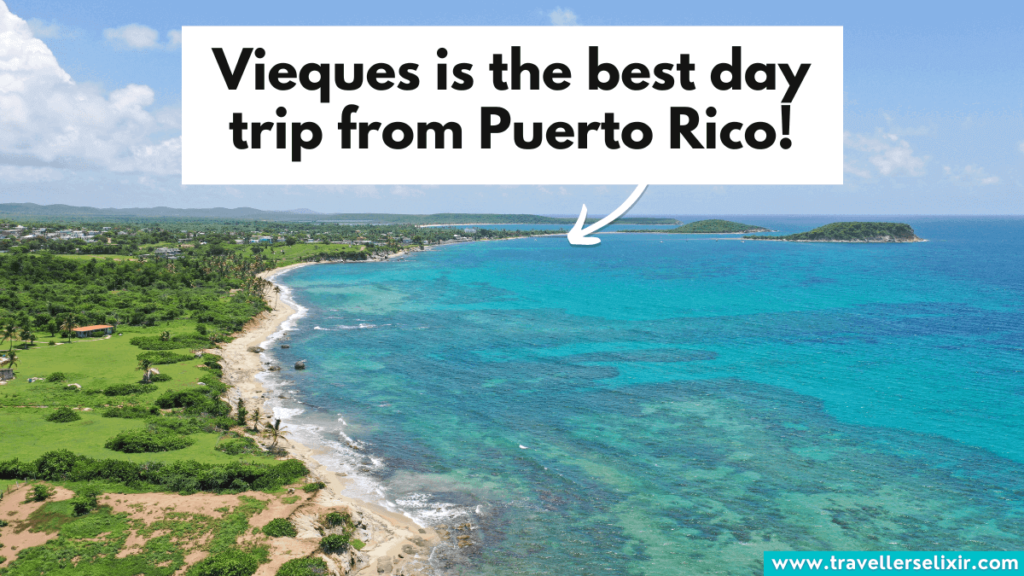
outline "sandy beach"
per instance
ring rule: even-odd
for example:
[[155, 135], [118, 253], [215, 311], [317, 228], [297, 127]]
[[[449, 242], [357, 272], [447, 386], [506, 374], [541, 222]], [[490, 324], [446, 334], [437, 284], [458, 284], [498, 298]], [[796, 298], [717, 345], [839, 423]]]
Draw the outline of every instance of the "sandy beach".
[[[347, 506], [363, 527], [362, 539], [367, 546], [356, 554], [356, 565], [340, 567], [342, 574], [391, 574], [409, 576], [429, 574], [429, 558], [433, 548], [441, 541], [436, 532], [428, 527], [421, 527], [408, 517], [388, 510], [374, 503], [362, 501], [343, 495], [347, 480], [328, 469], [316, 459], [316, 450], [285, 437], [278, 442], [291, 456], [304, 462], [311, 472], [311, 476], [327, 484], [319, 498], [336, 506]], [[268, 288], [265, 298], [274, 309], [256, 316], [231, 343], [222, 344], [220, 349], [225, 383], [230, 386], [225, 398], [234, 407], [239, 397], [250, 412], [258, 408], [262, 414], [272, 414], [267, 403], [269, 396], [256, 376], [269, 368], [263, 364], [260, 353], [250, 351], [268, 340], [298, 310], [282, 299], [278, 298], [271, 284]], [[300, 263], [264, 272], [259, 275], [270, 282], [283, 273], [312, 263]], [[389, 257], [394, 258], [405, 254], [400, 252]]]

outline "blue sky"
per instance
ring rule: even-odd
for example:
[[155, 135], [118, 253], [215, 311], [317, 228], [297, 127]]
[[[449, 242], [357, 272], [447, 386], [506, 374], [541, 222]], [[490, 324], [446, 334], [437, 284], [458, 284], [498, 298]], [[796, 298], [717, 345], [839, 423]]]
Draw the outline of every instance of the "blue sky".
[[762, 187], [652, 186], [633, 214], [823, 213], [828, 214], [1024, 214], [1024, 19], [1024, 6], [1016, 3], [816, 2], [726, 2], [704, 3], [650, 2], [495, 3], [459, 2], [191, 2], [156, 3], [132, 1], [0, 0], [0, 137], [0, 201], [123, 207], [164, 205], [177, 207], [250, 206], [267, 209], [311, 208], [319, 211], [484, 212], [576, 213], [585, 201], [593, 214], [611, 211], [630, 191], [628, 187], [183, 187], [180, 183], [181, 62], [177, 31], [188, 25], [843, 25], [845, 41], [845, 182], [843, 186]]

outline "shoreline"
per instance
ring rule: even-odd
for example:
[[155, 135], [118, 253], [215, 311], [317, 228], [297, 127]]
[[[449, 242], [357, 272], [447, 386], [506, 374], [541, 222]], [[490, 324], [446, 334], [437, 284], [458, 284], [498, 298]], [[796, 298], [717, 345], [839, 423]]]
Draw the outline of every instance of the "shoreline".
[[[374, 574], [390, 572], [389, 567], [395, 572], [412, 576], [430, 574], [429, 560], [435, 547], [441, 543], [441, 537], [430, 526], [420, 526], [410, 517], [387, 509], [376, 503], [366, 501], [344, 494], [348, 481], [329, 469], [316, 458], [319, 451], [285, 436], [278, 443], [290, 457], [300, 460], [310, 469], [310, 476], [327, 484], [321, 492], [327, 492], [331, 500], [352, 510], [354, 518], [360, 518], [369, 536], [363, 549], [356, 554], [360, 561], [346, 574]], [[285, 324], [301, 313], [300, 307], [273, 293], [274, 278], [294, 269], [316, 264], [341, 263], [337, 262], [309, 262], [294, 264], [262, 272], [257, 276], [271, 282], [264, 294], [268, 304], [276, 299], [277, 307], [253, 318], [231, 342], [223, 344], [216, 351], [221, 355], [225, 382], [230, 386], [224, 398], [234, 407], [240, 397], [248, 410], [259, 409], [262, 415], [273, 414], [267, 405], [271, 397], [257, 376], [267, 371], [260, 353], [249, 352], [251, 347], [260, 347], [280, 332]], [[382, 262], [406, 255], [407, 251], [401, 251], [384, 258], [362, 262]]]

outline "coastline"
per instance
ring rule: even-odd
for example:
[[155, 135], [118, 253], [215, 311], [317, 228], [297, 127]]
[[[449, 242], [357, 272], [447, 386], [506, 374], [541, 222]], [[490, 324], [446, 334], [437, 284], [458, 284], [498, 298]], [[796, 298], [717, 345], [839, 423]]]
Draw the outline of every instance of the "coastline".
[[[412, 518], [389, 510], [377, 504], [345, 495], [346, 480], [330, 470], [317, 459], [317, 450], [286, 437], [278, 443], [290, 456], [303, 462], [310, 469], [310, 475], [326, 485], [318, 497], [349, 509], [362, 528], [366, 546], [356, 554], [358, 561], [353, 567], [343, 567], [344, 574], [387, 574], [392, 573], [413, 576], [430, 574], [429, 560], [435, 547], [442, 542], [440, 536], [430, 527], [417, 525]], [[298, 263], [260, 273], [259, 277], [269, 281], [265, 297], [268, 303], [276, 301], [275, 308], [256, 317], [230, 343], [222, 344], [217, 352], [221, 355], [224, 378], [229, 387], [225, 398], [233, 407], [239, 398], [250, 412], [258, 408], [261, 414], [272, 414], [268, 404], [270, 397], [257, 376], [267, 371], [260, 354], [248, 351], [274, 338], [288, 322], [302, 314], [301, 307], [279, 297], [273, 290], [274, 278], [291, 270], [318, 263]], [[404, 250], [372, 262], [381, 262], [405, 255]]]

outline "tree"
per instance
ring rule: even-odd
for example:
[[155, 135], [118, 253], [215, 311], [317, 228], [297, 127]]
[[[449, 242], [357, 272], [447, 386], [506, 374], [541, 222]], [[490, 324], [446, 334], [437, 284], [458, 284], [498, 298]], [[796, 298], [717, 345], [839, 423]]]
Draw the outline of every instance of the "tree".
[[275, 309], [277, 309], [277, 305], [280, 293], [281, 293], [281, 289], [279, 285], [275, 285], [273, 289], [275, 293]]
[[13, 348], [13, 342], [18, 332], [18, 326], [13, 318], [4, 319], [2, 326], [0, 326], [0, 334], [3, 338], [0, 338], [0, 343], [8, 339], [10, 340], [9, 355]]
[[23, 343], [23, 347], [26, 349], [31, 346], [34, 342], [36, 336], [27, 328], [25, 328], [20, 331], [19, 336]]
[[240, 397], [237, 401], [236, 409], [237, 415], [237, 421], [240, 426], [244, 426], [246, 422], [247, 409], [244, 405], [243, 401]]
[[249, 421], [252, 423], [252, 431], [257, 433], [258, 426], [262, 421], [263, 415], [258, 407], [253, 409], [253, 410], [248, 416]]
[[275, 419], [274, 424], [264, 429], [264, 435], [272, 438], [273, 440], [271, 447], [275, 447], [279, 439], [284, 437], [289, 433], [281, 427], [281, 421], [279, 418]]
[[75, 315], [72, 313], [68, 313], [65, 317], [65, 319], [59, 328], [66, 334], [69, 344], [71, 341], [71, 337], [76, 321]]
[[19, 361], [19, 357], [12, 350], [5, 359], [0, 363], [0, 367], [6, 367], [12, 370], [16, 367]]
[[150, 359], [143, 359], [139, 361], [137, 370], [143, 370], [143, 382], [149, 384], [151, 379], [150, 373], [151, 374], [153, 363]]
[[59, 329], [58, 323], [55, 319], [51, 318], [46, 325], [46, 332], [47, 330], [50, 334], [52, 338]]

